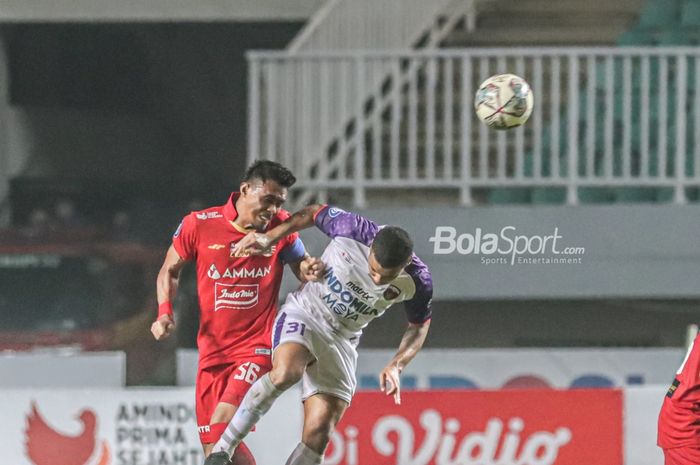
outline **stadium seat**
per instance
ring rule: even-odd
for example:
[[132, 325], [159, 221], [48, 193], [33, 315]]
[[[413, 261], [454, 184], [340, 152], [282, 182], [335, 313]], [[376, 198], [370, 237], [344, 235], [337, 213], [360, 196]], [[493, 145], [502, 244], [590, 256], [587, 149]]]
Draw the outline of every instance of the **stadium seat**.
[[675, 192], [673, 188], [664, 188], [657, 189], [656, 198], [657, 202], [665, 203], [669, 203], [674, 201], [675, 197]]
[[681, 28], [673, 28], [666, 30], [659, 36], [658, 45], [663, 46], [682, 46], [695, 45], [693, 37], [685, 30]]
[[489, 204], [526, 204], [530, 203], [530, 188], [495, 188], [490, 190], [488, 197]]
[[532, 189], [531, 200], [533, 204], [558, 204], [565, 203], [566, 199], [566, 188], [560, 188], [538, 187]]
[[617, 38], [617, 46], [639, 46], [654, 45], [656, 44], [656, 40], [653, 34], [648, 31], [637, 29], [633, 29], [625, 32]]
[[582, 187], [584, 188], [579, 188], [578, 193], [579, 202], [585, 204], [610, 203], [614, 202], [614, 196], [611, 189], [603, 187]]
[[672, 0], [652, 0], [643, 9], [639, 19], [639, 26], [646, 29], [661, 29], [675, 26], [678, 24], [679, 14], [677, 1]]
[[700, 2], [693, 0], [686, 0], [682, 7], [681, 14], [681, 25], [684, 27], [700, 27]]
[[615, 188], [613, 192], [616, 202], [621, 203], [630, 203], [655, 202], [657, 193], [655, 188], [633, 187], [624, 187], [622, 188]]

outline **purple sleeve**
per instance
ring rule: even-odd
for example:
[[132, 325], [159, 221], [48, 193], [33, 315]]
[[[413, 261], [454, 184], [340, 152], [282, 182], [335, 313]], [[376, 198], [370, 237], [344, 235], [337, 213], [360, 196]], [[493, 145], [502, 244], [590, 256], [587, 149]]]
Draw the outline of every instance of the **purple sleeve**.
[[413, 279], [415, 284], [416, 290], [414, 297], [404, 303], [405, 311], [409, 322], [417, 324], [424, 323], [432, 318], [432, 313], [431, 306], [433, 291], [432, 276], [427, 266], [414, 254], [411, 263], [404, 269]]
[[325, 206], [317, 212], [315, 219], [315, 223], [318, 228], [328, 236], [332, 238], [339, 237], [344, 237], [352, 239], [365, 245], [370, 246], [379, 229], [378, 225], [372, 221], [360, 215], [353, 213], [334, 207]]
[[283, 249], [282, 250], [279, 255], [280, 259], [285, 263], [295, 263], [300, 261], [305, 257], [306, 251], [304, 245], [300, 238], [296, 238], [293, 243]]

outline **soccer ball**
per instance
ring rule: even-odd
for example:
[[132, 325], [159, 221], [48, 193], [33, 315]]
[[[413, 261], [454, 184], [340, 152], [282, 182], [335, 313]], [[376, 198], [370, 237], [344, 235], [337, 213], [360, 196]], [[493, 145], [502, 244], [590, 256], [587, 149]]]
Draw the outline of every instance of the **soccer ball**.
[[520, 126], [526, 122], [533, 110], [534, 100], [530, 86], [525, 80], [518, 76], [511, 74], [499, 74], [486, 79], [480, 86], [475, 97], [475, 108], [478, 118], [491, 128], [502, 130]]

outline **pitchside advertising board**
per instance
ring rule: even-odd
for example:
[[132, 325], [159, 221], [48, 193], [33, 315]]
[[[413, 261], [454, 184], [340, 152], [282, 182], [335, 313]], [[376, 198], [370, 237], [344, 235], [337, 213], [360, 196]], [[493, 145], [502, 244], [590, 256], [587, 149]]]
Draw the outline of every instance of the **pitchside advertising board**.
[[415, 392], [405, 395], [403, 408], [396, 408], [382, 393], [360, 393], [340, 424], [326, 458], [326, 465], [396, 464], [401, 465], [619, 465], [623, 463], [622, 391], [616, 390], [587, 390], [565, 391], [523, 390], [507, 392], [464, 392], [454, 391], [432, 392]]
[[[14, 390], [0, 391], [0, 464], [9, 465], [201, 465], [204, 460], [199, 442], [194, 409], [194, 390], [190, 388], [158, 389], [54, 390]], [[293, 389], [278, 399], [279, 404], [259, 425], [248, 441], [261, 464], [284, 463], [284, 454], [296, 446], [301, 428], [302, 415], [299, 390]], [[274, 447], [270, 447], [270, 440], [274, 440]]]
[[[603, 388], [648, 385], [664, 385], [671, 382], [676, 368], [680, 365], [685, 353], [684, 349], [648, 349], [489, 349], [453, 350], [427, 349], [420, 352], [402, 374], [402, 382], [405, 389], [489, 389], [512, 388], [579, 388], [590, 387]], [[378, 386], [377, 375], [394, 354], [396, 350], [380, 350], [360, 349], [357, 374], [359, 390], [376, 390]], [[197, 367], [197, 350], [177, 350], [177, 370], [178, 384], [182, 386], [193, 386]]]
[[[401, 406], [396, 406], [389, 397], [377, 392], [358, 392], [332, 439], [324, 465], [657, 465], [662, 462], [660, 452], [655, 446], [655, 420], [663, 393], [662, 386], [631, 396], [625, 391], [612, 389], [574, 390], [429, 391], [404, 393]], [[13, 390], [0, 392], [0, 443], [3, 465], [201, 465], [203, 459], [197, 438], [192, 388], [179, 389], [100, 390]], [[247, 441], [261, 464], [282, 464], [300, 439], [301, 425], [300, 390], [293, 389], [280, 398]]]

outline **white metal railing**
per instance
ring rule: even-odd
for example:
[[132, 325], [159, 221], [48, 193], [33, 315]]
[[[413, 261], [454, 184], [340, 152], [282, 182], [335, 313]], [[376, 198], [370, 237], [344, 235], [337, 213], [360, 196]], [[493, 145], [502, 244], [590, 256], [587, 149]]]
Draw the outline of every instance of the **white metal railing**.
[[[577, 204], [582, 194], [579, 188], [594, 188], [603, 193], [615, 188], [669, 188], [676, 203], [686, 203], [686, 187], [700, 187], [700, 48], [532, 48], [436, 50], [407, 52], [355, 51], [289, 55], [281, 53], [254, 52], [249, 55], [252, 86], [249, 157], [279, 160], [299, 174], [299, 185], [307, 190], [352, 189], [356, 204], [361, 206], [368, 189], [415, 188], [458, 189], [461, 204], [471, 205], [473, 190], [523, 187], [565, 190], [567, 203]], [[505, 72], [518, 74], [529, 80], [535, 96], [535, 111], [524, 128], [503, 132], [491, 130], [477, 121], [473, 109], [473, 95], [479, 83], [488, 76]], [[307, 143], [316, 134], [327, 132], [333, 114], [353, 111], [356, 117], [341, 129], [349, 143], [324, 146], [320, 160]], [[378, 66], [393, 72], [376, 92], [391, 98], [368, 100], [356, 97], [367, 95], [367, 72]], [[265, 92], [270, 81], [285, 76], [285, 98]], [[327, 72], [330, 62], [345, 70], [341, 79]], [[405, 79], [407, 70], [414, 70], [412, 79]]]
[[[354, 103], [373, 99], [392, 72], [388, 62], [378, 61], [350, 76], [347, 63], [342, 60], [328, 60], [317, 70], [298, 61], [296, 66], [277, 66], [276, 61], [265, 63], [259, 71], [268, 75], [264, 83], [251, 80], [251, 96], [255, 99], [252, 111], [262, 102], [271, 106], [278, 105], [285, 110], [269, 113], [267, 117], [276, 121], [265, 121], [267, 130], [272, 131], [282, 146], [293, 143], [308, 155], [296, 171], [302, 179], [310, 176], [310, 172], [322, 168], [328, 145], [345, 142], [344, 133], [346, 127], [353, 124], [356, 113]], [[378, 49], [409, 50], [415, 47], [434, 48], [463, 19], [468, 30], [474, 28], [476, 0], [333, 0], [329, 0], [316, 13], [288, 47], [286, 54], [293, 55], [333, 50]], [[298, 117], [297, 112], [317, 111], [325, 107], [317, 103], [312, 90], [305, 84], [319, 80], [316, 73], [324, 74], [323, 84], [329, 88], [323, 92], [329, 100], [325, 102], [332, 110], [323, 116], [323, 125], [311, 127], [293, 123]], [[300, 107], [290, 104], [290, 100], [296, 100], [300, 93], [305, 104]], [[250, 133], [249, 143], [253, 146], [248, 152], [255, 152], [256, 133]], [[362, 79], [362, 86], [353, 87], [348, 84]], [[252, 60], [251, 71], [255, 73], [256, 62]], [[251, 120], [257, 116], [251, 113]]]

